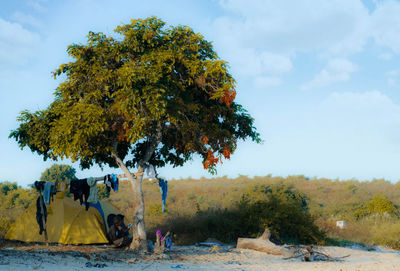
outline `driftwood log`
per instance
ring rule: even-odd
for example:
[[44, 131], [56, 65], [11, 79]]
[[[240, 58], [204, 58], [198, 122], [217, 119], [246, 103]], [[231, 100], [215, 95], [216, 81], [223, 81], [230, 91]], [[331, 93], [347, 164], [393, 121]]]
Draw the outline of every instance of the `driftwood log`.
[[258, 238], [238, 238], [237, 244], [237, 248], [244, 249], [250, 249], [275, 255], [286, 255], [290, 254], [287, 249], [280, 247], [276, 245], [270, 241], [270, 233], [269, 229], [265, 229], [265, 230], [262, 236]]
[[290, 245], [289, 247], [291, 252], [293, 252], [293, 255], [283, 258], [285, 260], [293, 259], [298, 258], [302, 260], [307, 262], [312, 261], [343, 261], [344, 258], [350, 257], [350, 255], [341, 256], [333, 257], [325, 253], [316, 250], [313, 246], [295, 245]]

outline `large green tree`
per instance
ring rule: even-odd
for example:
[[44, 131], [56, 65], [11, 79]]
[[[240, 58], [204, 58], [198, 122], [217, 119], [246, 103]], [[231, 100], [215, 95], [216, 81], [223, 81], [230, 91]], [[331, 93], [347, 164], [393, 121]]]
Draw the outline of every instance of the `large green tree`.
[[[82, 168], [89, 168], [94, 164], [118, 167], [125, 173], [132, 185], [134, 197], [136, 201], [134, 215], [134, 232], [137, 241], [131, 246], [145, 248], [147, 243], [144, 219], [144, 204], [142, 188], [143, 171], [148, 163], [161, 167], [167, 164], [181, 166], [195, 155], [202, 157], [204, 168], [214, 173], [216, 164], [223, 158], [228, 159], [236, 148], [238, 140], [251, 139], [256, 142], [260, 141], [251, 117], [243, 107], [234, 101], [236, 93], [234, 80], [228, 71], [227, 63], [219, 59], [210, 42], [187, 26], [166, 26], [165, 22], [155, 17], [133, 20], [129, 24], [119, 26], [115, 29], [116, 37], [107, 36], [101, 33], [89, 32], [87, 44], [71, 44], [67, 50], [73, 61], [61, 65], [53, 74], [63, 80], [55, 91], [55, 99], [46, 110], [33, 112], [23, 111], [18, 118], [20, 126], [9, 135], [16, 140], [22, 149], [26, 146], [46, 159], [70, 158], [74, 161], [79, 161]], [[136, 168], [137, 172], [132, 174], [128, 168]]]
[[67, 181], [71, 180], [76, 179], [76, 171], [73, 167], [69, 165], [59, 164], [53, 164], [51, 167], [46, 169], [42, 174], [40, 178], [41, 181], [49, 182], [50, 181], [57, 181], [55, 182], [62, 181]]

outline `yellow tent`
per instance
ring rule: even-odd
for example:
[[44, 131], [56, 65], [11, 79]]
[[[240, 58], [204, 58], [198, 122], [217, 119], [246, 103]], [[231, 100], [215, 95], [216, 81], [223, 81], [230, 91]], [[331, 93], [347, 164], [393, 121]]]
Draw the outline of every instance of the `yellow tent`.
[[[46, 225], [48, 237], [48, 242], [52, 243], [71, 244], [79, 244], [108, 243], [106, 235], [106, 231], [108, 231], [108, 226], [106, 222], [107, 216], [112, 213], [117, 214], [121, 213], [117, 208], [110, 204], [103, 202], [97, 202], [97, 208], [91, 206], [86, 212], [84, 204], [80, 205], [79, 200], [75, 201], [68, 197], [64, 197], [65, 193], [60, 191], [47, 207], [48, 216]], [[31, 204], [28, 208], [15, 222], [10, 228], [5, 237], [7, 239], [28, 242], [45, 242], [44, 233], [39, 234], [39, 227], [36, 220], [36, 204]]]

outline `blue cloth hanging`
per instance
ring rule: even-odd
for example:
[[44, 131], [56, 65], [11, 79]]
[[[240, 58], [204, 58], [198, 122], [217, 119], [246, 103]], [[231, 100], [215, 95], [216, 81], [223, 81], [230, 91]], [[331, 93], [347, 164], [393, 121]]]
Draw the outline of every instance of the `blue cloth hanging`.
[[119, 182], [118, 178], [116, 174], [111, 174], [111, 179], [112, 187], [114, 191], [118, 191], [119, 183]]
[[158, 180], [159, 184], [159, 186], [162, 198], [162, 212], [166, 211], [165, 210], [166, 201], [168, 188], [168, 181], [167, 181], [163, 179], [159, 178]]
[[45, 205], [49, 205], [50, 203], [50, 197], [55, 194], [55, 183], [53, 182], [45, 182], [44, 184], [43, 197]]

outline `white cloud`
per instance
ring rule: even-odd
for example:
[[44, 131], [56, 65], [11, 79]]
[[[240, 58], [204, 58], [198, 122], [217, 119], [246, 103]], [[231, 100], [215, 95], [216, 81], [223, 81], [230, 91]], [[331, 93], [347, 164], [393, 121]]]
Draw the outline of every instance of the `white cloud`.
[[46, 11], [47, 9], [44, 7], [43, 3], [47, 1], [48, 0], [28, 0], [27, 3], [28, 6], [32, 8], [37, 12], [42, 13]]
[[254, 49], [250, 48], [236, 48], [232, 52], [233, 55], [230, 55], [231, 63], [237, 68], [236, 72], [241, 75], [250, 76], [258, 76], [264, 74], [281, 74], [289, 72], [292, 68], [292, 64], [290, 58], [282, 55], [267, 53], [269, 52], [265, 52], [257, 53]]
[[254, 80], [254, 85], [255, 87], [260, 89], [265, 88], [276, 86], [279, 86], [282, 82], [280, 78], [278, 77], [261, 76], [257, 76]]
[[[356, 116], [363, 117], [365, 122], [369, 122], [373, 118], [391, 118], [395, 117], [396, 121], [400, 121], [400, 105], [394, 103], [392, 99], [386, 95], [378, 91], [368, 91], [363, 93], [351, 92], [345, 92], [343, 93], [335, 92], [329, 95], [329, 97], [325, 99], [321, 105], [320, 109], [324, 111], [328, 111], [332, 113]], [[355, 122], [360, 122], [358, 118]]]
[[0, 67], [13, 66], [17, 66], [26, 63], [34, 54], [40, 41], [40, 37], [35, 33], [29, 31], [21, 26], [20, 24], [16, 23], [9, 22], [0, 18]]
[[398, 85], [400, 81], [400, 70], [392, 70], [388, 72], [387, 73], [387, 82], [389, 87], [394, 87]]
[[[290, 0], [275, 1], [271, 0], [219, 0], [221, 7], [227, 11], [224, 16], [218, 17], [212, 24], [212, 34], [218, 51], [225, 51], [225, 55], [234, 69], [240, 70], [239, 74], [258, 77], [278, 77], [282, 81], [282, 75], [292, 68], [292, 58], [301, 53], [311, 53], [323, 60], [335, 58], [346, 58], [356, 53], [362, 52], [368, 41], [372, 41], [374, 45], [378, 45], [391, 50], [379, 56], [383, 60], [389, 60], [393, 58], [392, 51], [400, 54], [400, 1], [388, 0], [374, 2], [374, 9], [369, 11], [361, 0], [339, 0], [325, 1], [303, 0], [294, 1]], [[316, 76], [309, 87], [318, 86], [323, 86], [327, 83], [347, 81], [354, 70], [354, 66], [349, 66], [350, 70], [338, 71], [325, 69]], [[276, 69], [271, 72], [268, 65], [262, 65], [265, 53], [285, 59], [286, 63], [290, 63], [290, 68], [277, 73], [279, 65], [274, 65]], [[269, 63], [283, 63], [280, 59], [269, 59]]]
[[383, 60], [386, 60], [387, 61], [392, 59], [393, 57], [394, 56], [390, 53], [386, 53], [388, 52], [384, 53], [383, 53], [379, 55], [379, 58]]
[[235, 0], [225, 0], [220, 2], [223, 7], [232, 12], [234, 16], [219, 18], [215, 23], [215, 30], [230, 42], [233, 38], [242, 47], [250, 46], [267, 50], [272, 52], [289, 54], [300, 51], [320, 50], [326, 53], [337, 53], [344, 54], [360, 51], [364, 44], [368, 26], [368, 11], [361, 1], [338, 0], [330, 1], [319, 1], [305, 0], [299, 1], [283, 0], [279, 1], [267, 0], [251, 0], [247, 1]]
[[371, 33], [374, 39], [377, 44], [391, 48], [395, 53], [400, 53], [400, 2], [396, 1], [389, 0], [377, 3], [377, 8], [373, 13], [371, 18], [372, 22], [372, 31]]
[[270, 53], [266, 51], [257, 52], [254, 48], [238, 48], [233, 46], [224, 50], [221, 50], [224, 54], [223, 58], [228, 60], [234, 74], [251, 78], [255, 87], [275, 86], [280, 84], [281, 82], [280, 76], [291, 71], [293, 66], [293, 65], [289, 57], [284, 55]]
[[323, 87], [327, 86], [334, 83], [345, 82], [349, 80], [351, 74], [357, 70], [357, 66], [351, 62], [345, 59], [333, 59], [328, 62], [326, 67], [321, 71], [309, 82], [303, 85], [301, 89], [309, 89]]
[[[217, 49], [224, 52], [223, 57], [228, 60], [236, 73], [253, 79], [253, 84], [257, 87], [263, 86], [278, 85], [282, 83], [282, 76], [293, 69], [292, 58], [300, 52], [312, 53], [316, 55], [331, 58], [343, 58], [363, 49], [369, 29], [369, 16], [367, 8], [358, 0], [342, 0], [324, 1], [302, 0], [297, 1], [285, 0], [278, 1], [270, 0], [251, 0], [247, 1], [235, 0], [221, 0], [220, 5], [227, 11], [227, 15], [217, 18], [212, 25], [212, 31]], [[348, 62], [341, 62], [341, 67], [334, 67], [334, 60], [327, 69], [323, 71], [313, 80], [310, 87], [336, 82], [345, 82], [356, 67]]]
[[245, 47], [250, 44], [256, 48], [262, 48], [277, 53], [295, 53], [301, 51], [317, 51], [323, 54], [344, 56], [361, 51], [369, 38], [373, 38], [377, 44], [391, 48], [395, 53], [400, 53], [400, 2], [392, 0], [375, 2], [376, 8], [370, 13], [361, 0], [340, 0], [324, 1], [302, 0], [295, 1], [287, 0], [276, 1], [272, 0], [220, 0], [221, 6], [233, 14], [228, 17], [219, 18], [215, 23], [215, 30], [225, 38], [228, 36], [235, 37], [236, 42]]
[[43, 25], [38, 19], [31, 15], [26, 14], [22, 12], [16, 11], [12, 16], [15, 21], [21, 24], [26, 24], [32, 26], [36, 28], [42, 28], [43, 26]]

